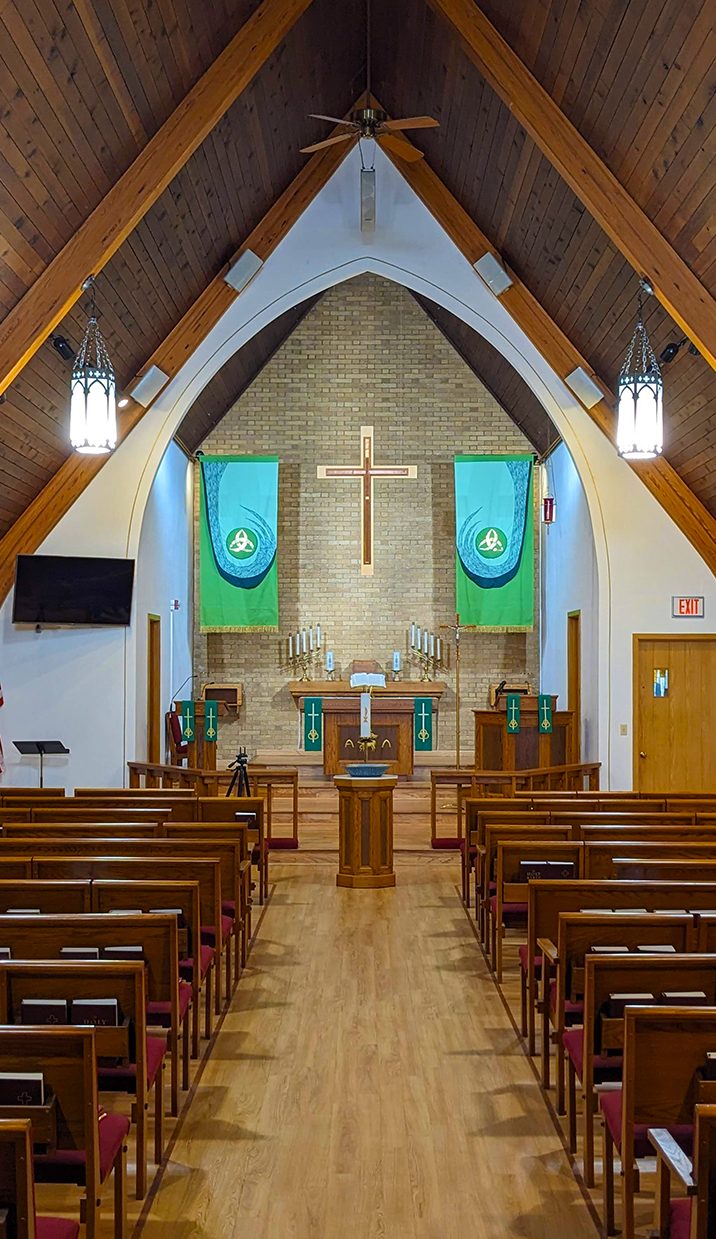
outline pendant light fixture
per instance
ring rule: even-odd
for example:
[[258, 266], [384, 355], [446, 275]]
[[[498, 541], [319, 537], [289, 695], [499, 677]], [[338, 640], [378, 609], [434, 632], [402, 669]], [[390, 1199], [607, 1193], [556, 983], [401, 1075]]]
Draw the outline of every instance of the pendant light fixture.
[[115, 375], [105, 341], [98, 327], [94, 277], [90, 276], [82, 287], [91, 293], [90, 315], [85, 333], [74, 362], [71, 382], [70, 439], [73, 448], [82, 454], [107, 454], [115, 448], [117, 439]]
[[651, 459], [661, 454], [663, 447], [663, 383], [660, 369], [643, 321], [643, 296], [653, 290], [641, 280], [638, 297], [638, 319], [620, 373], [618, 383], [618, 411], [617, 444], [619, 454], [627, 459]]

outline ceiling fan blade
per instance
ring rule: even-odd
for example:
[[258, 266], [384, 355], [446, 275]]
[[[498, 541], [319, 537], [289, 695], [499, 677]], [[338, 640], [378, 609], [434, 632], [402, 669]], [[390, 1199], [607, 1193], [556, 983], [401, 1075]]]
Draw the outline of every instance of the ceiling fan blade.
[[423, 153], [406, 141], [391, 134], [383, 133], [378, 135], [377, 140], [381, 145], [386, 147], [395, 154], [408, 162], [415, 162], [423, 158]]
[[325, 120], [334, 123], [342, 125], [347, 125], [352, 127], [356, 127], [355, 122], [344, 118], [338, 118], [322, 114], [308, 114], [309, 118]]
[[343, 142], [350, 141], [354, 141], [356, 137], [355, 133], [351, 133], [335, 136], [311, 145], [301, 149], [301, 153], [313, 153]]
[[428, 116], [416, 117], [388, 120], [383, 123], [384, 128], [391, 131], [396, 130], [404, 130], [412, 128], [426, 128], [439, 127], [440, 122]]

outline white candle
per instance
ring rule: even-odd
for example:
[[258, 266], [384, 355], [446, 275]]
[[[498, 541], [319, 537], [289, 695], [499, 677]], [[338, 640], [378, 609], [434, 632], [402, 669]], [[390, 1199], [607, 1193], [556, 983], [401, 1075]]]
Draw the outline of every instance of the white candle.
[[410, 647], [414, 649], [415, 643], [415, 632], [416, 626], [414, 622], [411, 622], [410, 631]]
[[305, 654], [307, 653], [307, 634], [305, 628], [302, 631], [302, 653]]
[[423, 652], [426, 656], [428, 652], [428, 635], [427, 630], [423, 630]]
[[293, 636], [290, 632], [288, 639], [288, 657], [291, 661], [293, 657]]
[[298, 658], [301, 649], [300, 632], [297, 630], [295, 638], [295, 644], [294, 649], [295, 657]]
[[320, 651], [321, 645], [321, 627], [319, 622], [316, 626], [316, 635], [317, 647]]
[[395, 650], [393, 653], [393, 672], [399, 672], [401, 668], [401, 656], [399, 650]]
[[314, 637], [313, 628], [312, 624], [309, 628], [309, 648], [312, 653], [314, 649]]
[[365, 692], [360, 694], [360, 738], [366, 738], [370, 737], [371, 731], [371, 700], [370, 693]]
[[328, 650], [326, 653], [325, 662], [325, 667], [327, 672], [333, 672], [334, 668], [334, 655], [332, 650]]
[[433, 633], [431, 633], [429, 639], [429, 652], [431, 657], [433, 657], [435, 652], [435, 638]]
[[441, 638], [437, 637], [437, 660], [438, 664], [442, 664], [442, 643]]
[[416, 640], [415, 649], [419, 652], [421, 648], [421, 630], [418, 624], [416, 627]]

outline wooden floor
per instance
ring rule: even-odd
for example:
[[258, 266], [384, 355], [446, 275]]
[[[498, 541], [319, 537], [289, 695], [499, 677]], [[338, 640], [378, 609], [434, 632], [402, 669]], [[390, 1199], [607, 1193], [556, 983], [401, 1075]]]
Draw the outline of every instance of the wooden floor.
[[397, 856], [397, 888], [386, 891], [337, 890], [334, 859], [315, 853], [272, 861], [272, 895], [260, 921], [249, 965], [176, 1130], [168, 1160], [135, 1231], [145, 1239], [244, 1239], [464, 1239], [513, 1235], [523, 1239], [593, 1239], [596, 1229], [513, 1026], [488, 972], [456, 893], [458, 871], [455, 856], [425, 853]]

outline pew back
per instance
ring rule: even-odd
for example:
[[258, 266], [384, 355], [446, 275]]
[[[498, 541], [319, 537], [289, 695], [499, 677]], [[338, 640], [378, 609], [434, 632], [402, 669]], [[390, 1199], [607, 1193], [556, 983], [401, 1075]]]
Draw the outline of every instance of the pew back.
[[90, 882], [86, 880], [58, 881], [49, 881], [29, 879], [23, 881], [0, 879], [0, 914], [4, 915], [9, 908], [38, 907], [41, 913], [61, 913], [76, 914], [91, 911]]

